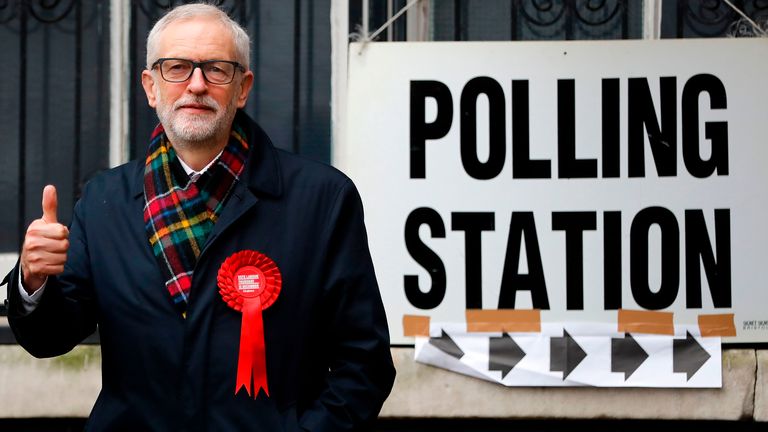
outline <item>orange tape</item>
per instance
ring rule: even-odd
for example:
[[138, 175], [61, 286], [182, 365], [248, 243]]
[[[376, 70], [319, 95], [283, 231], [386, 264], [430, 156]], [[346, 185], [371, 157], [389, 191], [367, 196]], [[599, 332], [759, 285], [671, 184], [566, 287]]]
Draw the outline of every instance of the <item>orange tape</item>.
[[736, 330], [734, 322], [734, 313], [728, 314], [698, 315], [698, 323], [701, 335], [705, 337], [710, 336], [736, 336]]
[[643, 311], [620, 309], [618, 312], [618, 332], [639, 333], [674, 335], [673, 312]]
[[506, 309], [496, 310], [474, 309], [466, 309], [466, 316], [467, 332], [541, 332], [541, 325], [540, 310], [536, 309], [532, 310], [516, 310]]
[[403, 315], [403, 328], [404, 336], [408, 337], [423, 336], [429, 337], [430, 320], [430, 316], [408, 315]]

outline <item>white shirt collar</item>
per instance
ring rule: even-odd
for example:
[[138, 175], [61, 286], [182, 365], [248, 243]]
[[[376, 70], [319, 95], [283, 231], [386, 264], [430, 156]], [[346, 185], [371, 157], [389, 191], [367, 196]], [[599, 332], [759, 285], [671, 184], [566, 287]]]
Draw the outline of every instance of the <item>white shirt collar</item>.
[[215, 158], [199, 171], [196, 171], [189, 166], [177, 155], [178, 159], [181, 164], [187, 175], [191, 177], [196, 174], [203, 174], [216, 162], [223, 152], [223, 150], [217, 154]]

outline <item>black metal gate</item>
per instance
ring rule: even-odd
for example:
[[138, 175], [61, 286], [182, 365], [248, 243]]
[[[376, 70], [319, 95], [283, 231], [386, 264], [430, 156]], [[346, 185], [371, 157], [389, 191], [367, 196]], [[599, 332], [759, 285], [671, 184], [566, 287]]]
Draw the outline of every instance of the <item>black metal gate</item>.
[[60, 217], [66, 223], [82, 182], [94, 172], [104, 168], [108, 162], [109, 94], [109, 1], [41, 0], [0, 1], [0, 50], [4, 55], [4, 73], [0, 85], [0, 174], [0, 252], [17, 251], [28, 221], [41, 216], [40, 199], [43, 186], [48, 183], [56, 183], [59, 193]]

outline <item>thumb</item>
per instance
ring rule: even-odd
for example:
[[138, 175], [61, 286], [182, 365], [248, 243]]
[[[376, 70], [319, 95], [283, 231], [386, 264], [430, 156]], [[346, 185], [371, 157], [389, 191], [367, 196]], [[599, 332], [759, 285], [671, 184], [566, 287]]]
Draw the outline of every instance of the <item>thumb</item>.
[[43, 214], [42, 218], [45, 222], [50, 223], [57, 223], [57, 194], [55, 186], [51, 185], [46, 185], [43, 191], [42, 202], [42, 206]]

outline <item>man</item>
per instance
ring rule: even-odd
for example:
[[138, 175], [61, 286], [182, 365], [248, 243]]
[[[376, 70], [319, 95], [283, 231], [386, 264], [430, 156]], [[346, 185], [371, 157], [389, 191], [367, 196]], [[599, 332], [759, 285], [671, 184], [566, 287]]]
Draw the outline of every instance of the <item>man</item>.
[[146, 160], [129, 162], [90, 181], [76, 206], [70, 228], [57, 224], [55, 188], [48, 186], [43, 193], [43, 216], [28, 227], [19, 263], [9, 275], [10, 324], [20, 344], [38, 358], [65, 354], [98, 327], [101, 339], [103, 388], [88, 421], [87, 430], [176, 431], [331, 431], [364, 430], [377, 415], [394, 379], [385, 315], [369, 254], [360, 200], [352, 182], [338, 171], [276, 149], [262, 130], [242, 112], [253, 83], [246, 32], [214, 6], [196, 4], [177, 7], [156, 23], [147, 40], [147, 69], [141, 74], [149, 105], [156, 109], [160, 122], [149, 143]]

